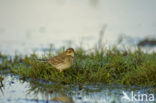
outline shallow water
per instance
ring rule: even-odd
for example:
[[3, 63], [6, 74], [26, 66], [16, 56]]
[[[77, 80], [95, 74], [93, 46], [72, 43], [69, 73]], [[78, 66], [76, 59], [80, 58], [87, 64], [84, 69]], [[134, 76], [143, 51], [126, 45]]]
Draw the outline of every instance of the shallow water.
[[[85, 85], [80, 88], [78, 85], [64, 85], [60, 86], [55, 83], [51, 82], [42, 81], [36, 80], [27, 79], [26, 81], [20, 80], [18, 76], [7, 75], [3, 75], [4, 79], [2, 82], [3, 86], [1, 87], [0, 96], [0, 102], [3, 103], [56, 103], [57, 100], [57, 103], [104, 103], [121, 103], [119, 102], [126, 103], [131, 103], [126, 99], [122, 99], [123, 95], [123, 90], [129, 97], [131, 93], [133, 90], [134, 94], [142, 95], [140, 94], [145, 94], [149, 95], [150, 94], [149, 91], [153, 89], [142, 88], [140, 87], [133, 87], [127, 88], [123, 86], [117, 86], [100, 85], [102, 84], [96, 85]], [[134, 101], [132, 102], [136, 103], [138, 103], [140, 102]]]

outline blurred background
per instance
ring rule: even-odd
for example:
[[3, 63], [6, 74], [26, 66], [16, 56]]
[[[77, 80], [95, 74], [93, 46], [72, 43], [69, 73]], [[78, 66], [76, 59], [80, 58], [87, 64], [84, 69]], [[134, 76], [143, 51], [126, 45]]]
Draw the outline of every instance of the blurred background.
[[[156, 1], [154, 0], [135, 0], [131, 1], [119, 0], [83, 0], [0, 0], [0, 51], [9, 54], [13, 54], [16, 52], [23, 54], [31, 53], [35, 50], [40, 52], [40, 48], [44, 48], [49, 47], [50, 44], [53, 44], [55, 48], [57, 48], [66, 45], [70, 45], [73, 47], [77, 47], [81, 46], [87, 49], [95, 46], [100, 38], [102, 45], [106, 45], [110, 46], [115, 44], [134, 45], [141, 45], [138, 43], [143, 42], [144, 47], [148, 41], [147, 46], [150, 46], [150, 43], [155, 46], [156, 42], [155, 40], [156, 36], [156, 5], [155, 7]], [[150, 37], [152, 40], [150, 41]]]

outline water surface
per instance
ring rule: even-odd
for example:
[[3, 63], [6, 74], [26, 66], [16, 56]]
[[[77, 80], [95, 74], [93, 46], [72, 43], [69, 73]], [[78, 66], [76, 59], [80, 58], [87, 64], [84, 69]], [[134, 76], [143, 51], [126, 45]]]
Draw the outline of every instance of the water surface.
[[[26, 79], [26, 81], [20, 80], [19, 76], [5, 75], [3, 75], [4, 79], [3, 82], [2, 80], [3, 85], [0, 89], [1, 89], [0, 95], [0, 99], [1, 103], [54, 103], [58, 102], [65, 103], [120, 103], [118, 102], [127, 103], [131, 103], [126, 99], [122, 99], [123, 95], [123, 91], [129, 95], [129, 97], [132, 91], [136, 94], [140, 95], [141, 94], [145, 94], [149, 95], [151, 93], [148, 91], [152, 91], [153, 89], [146, 88], [140, 87], [130, 87], [128, 88], [125, 86], [112, 85], [112, 86], [100, 84], [98, 85], [82, 85], [81, 87], [77, 85], [59, 85], [56, 83], [52, 82], [48, 82], [40, 80], [38, 80]], [[136, 101], [135, 101], [134, 103], [140, 103]]]

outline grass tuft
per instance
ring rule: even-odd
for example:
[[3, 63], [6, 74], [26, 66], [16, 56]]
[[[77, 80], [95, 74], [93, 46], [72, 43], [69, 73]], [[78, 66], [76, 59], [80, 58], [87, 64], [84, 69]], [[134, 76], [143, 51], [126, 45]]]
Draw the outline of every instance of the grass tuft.
[[[39, 59], [37, 55], [33, 54], [29, 56], [22, 57], [17, 55], [13, 59], [9, 59], [8, 56], [4, 55], [0, 53], [0, 70], [4, 69], [9, 68], [11, 73], [18, 75], [19, 75], [23, 78], [28, 78], [26, 77], [42, 80], [52, 81], [60, 83], [75, 84], [83, 84], [98, 83], [111, 84], [127, 85], [148, 86], [156, 86], [156, 53], [152, 53], [150, 54], [142, 52], [141, 49], [137, 49], [137, 50], [133, 52], [129, 50], [127, 50], [121, 51], [114, 47], [114, 48], [108, 50], [102, 49], [100, 51], [96, 50], [95, 51], [90, 53], [86, 53], [82, 48], [77, 48], [76, 51], [76, 60], [74, 64], [71, 68], [64, 71], [60, 73], [59, 71], [54, 68], [49, 64], [38, 60]], [[48, 58], [48, 57], [43, 56], [43, 59]], [[48, 53], [51, 54], [53, 53]]]

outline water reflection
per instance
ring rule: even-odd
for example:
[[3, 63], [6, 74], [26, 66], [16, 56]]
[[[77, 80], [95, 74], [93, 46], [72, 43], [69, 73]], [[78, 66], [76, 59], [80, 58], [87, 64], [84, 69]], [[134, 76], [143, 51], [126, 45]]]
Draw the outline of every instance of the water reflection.
[[4, 86], [2, 80], [3, 82], [3, 77], [0, 76], [0, 92], [3, 96], [4, 95], [3, 88]]
[[52, 101], [59, 101], [65, 103], [74, 103], [73, 99], [69, 97], [65, 96], [60, 97], [62, 96], [58, 97], [52, 98]]
[[[28, 89], [27, 91], [27, 95], [28, 95], [32, 94], [36, 96], [40, 94], [41, 94], [42, 99], [44, 99], [48, 101], [52, 100], [57, 101], [62, 101], [60, 100], [68, 101], [72, 99], [68, 99], [71, 98], [72, 94], [73, 87], [76, 88], [73, 86], [69, 85], [59, 84], [51, 82], [39, 81], [31, 80], [29, 83]], [[69, 95], [69, 98], [68, 97]]]
[[59, 101], [63, 103], [75, 103], [74, 100], [75, 100], [74, 97], [77, 99], [81, 99], [81, 97], [79, 97], [80, 93], [82, 93], [82, 89], [80, 85], [73, 85], [58, 83], [51, 82], [41, 81], [42, 80], [38, 81], [31, 80], [31, 81], [28, 82], [30, 83], [28, 88], [30, 88], [27, 91], [27, 95], [28, 95], [32, 94], [36, 96], [40, 94], [41, 94], [42, 99], [45, 99], [47, 101]]
[[[132, 90], [137, 93], [139, 91], [142, 93], [148, 93], [148, 92], [145, 88], [135, 87], [131, 87], [127, 88], [123, 86], [112, 85], [112, 86], [100, 84], [94, 85], [76, 85], [62, 84], [40, 80], [29, 79], [21, 80], [18, 76], [14, 76], [8, 75], [9, 76], [4, 76], [3, 75], [4, 79], [2, 82], [0, 96], [0, 101], [6, 103], [11, 102], [22, 103], [37, 103], [35, 102], [44, 103], [51, 103], [55, 102], [68, 103], [118, 103], [120, 102], [125, 103], [129, 103], [128, 101], [124, 101], [120, 98], [123, 96], [122, 91], [124, 91], [129, 94]], [[137, 103], [139, 102], [134, 102]]]

